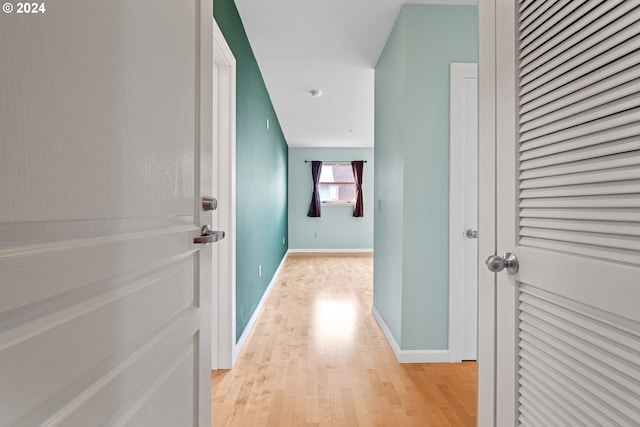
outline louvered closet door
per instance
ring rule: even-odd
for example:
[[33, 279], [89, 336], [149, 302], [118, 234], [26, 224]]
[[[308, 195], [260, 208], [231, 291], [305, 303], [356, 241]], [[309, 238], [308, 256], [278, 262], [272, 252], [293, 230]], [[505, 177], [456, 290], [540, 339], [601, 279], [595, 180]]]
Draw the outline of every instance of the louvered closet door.
[[497, 1], [497, 211], [497, 250], [515, 252], [521, 264], [518, 275], [497, 274], [497, 424], [507, 426], [640, 426], [640, 1], [603, 0], [516, 1]]

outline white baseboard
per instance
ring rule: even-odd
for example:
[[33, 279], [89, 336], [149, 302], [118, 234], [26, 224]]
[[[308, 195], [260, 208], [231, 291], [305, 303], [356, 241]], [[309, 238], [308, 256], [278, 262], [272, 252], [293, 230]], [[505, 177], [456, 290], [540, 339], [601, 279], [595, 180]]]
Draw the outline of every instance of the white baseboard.
[[397, 359], [401, 363], [436, 363], [451, 362], [451, 356], [449, 350], [401, 350], [399, 345], [380, 314], [374, 306], [372, 306], [372, 314], [393, 350]]
[[372, 253], [375, 251], [371, 248], [366, 249], [289, 249], [288, 253]]
[[256, 322], [273, 287], [277, 280], [286, 259], [290, 251], [287, 251], [283, 257], [278, 267], [264, 293], [261, 299], [248, 322], [242, 334], [237, 342], [234, 346], [232, 355], [233, 359], [232, 366], [235, 365], [237, 358], [244, 346]]

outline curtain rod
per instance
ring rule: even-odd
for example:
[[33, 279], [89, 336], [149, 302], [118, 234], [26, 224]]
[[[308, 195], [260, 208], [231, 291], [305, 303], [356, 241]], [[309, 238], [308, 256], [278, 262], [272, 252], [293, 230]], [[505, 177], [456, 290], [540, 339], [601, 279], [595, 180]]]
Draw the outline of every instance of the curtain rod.
[[[348, 161], [343, 160], [339, 161], [330, 161], [324, 160], [321, 162], [328, 163], [351, 163], [351, 161], [346, 160]], [[305, 160], [305, 163], [309, 163], [313, 161], [310, 160]], [[365, 163], [367, 163], [367, 161], [365, 160], [362, 161]]]

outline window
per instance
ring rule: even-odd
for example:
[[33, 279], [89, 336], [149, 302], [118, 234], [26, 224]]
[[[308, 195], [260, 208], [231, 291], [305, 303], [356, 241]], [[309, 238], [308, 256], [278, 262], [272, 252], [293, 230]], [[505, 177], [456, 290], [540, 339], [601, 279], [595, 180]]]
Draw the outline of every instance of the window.
[[340, 205], [355, 204], [356, 188], [352, 166], [349, 162], [345, 164], [339, 163], [323, 163], [321, 171], [319, 186], [320, 201], [324, 204]]

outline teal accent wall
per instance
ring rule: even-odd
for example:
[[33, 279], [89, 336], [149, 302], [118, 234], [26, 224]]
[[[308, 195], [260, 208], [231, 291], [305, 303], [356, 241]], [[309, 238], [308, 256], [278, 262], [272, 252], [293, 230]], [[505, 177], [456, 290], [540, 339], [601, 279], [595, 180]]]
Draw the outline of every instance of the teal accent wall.
[[[373, 181], [374, 171], [374, 156], [373, 148], [301, 148], [289, 147], [289, 250], [373, 250], [374, 185]], [[307, 217], [313, 185], [310, 162], [305, 164], [305, 160], [343, 161], [366, 160], [363, 171], [363, 185], [364, 217], [353, 218], [353, 206], [322, 206], [320, 219]]]
[[374, 305], [391, 331], [402, 350], [440, 350], [448, 348], [449, 146], [449, 68], [451, 62], [477, 62], [477, 41], [478, 37], [477, 6], [406, 5], [402, 9], [376, 67], [375, 86], [375, 199], [380, 201], [374, 229]]
[[[287, 251], [288, 233], [287, 185], [288, 147], [240, 18], [233, 0], [215, 0], [214, 16], [236, 60], [236, 182], [237, 223], [236, 320], [236, 340], [240, 337]], [[258, 275], [259, 266], [262, 266], [262, 277]], [[266, 124], [267, 118], [270, 122], [268, 130]]]

